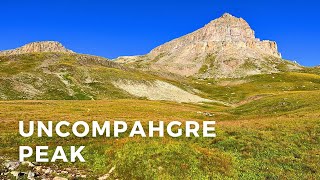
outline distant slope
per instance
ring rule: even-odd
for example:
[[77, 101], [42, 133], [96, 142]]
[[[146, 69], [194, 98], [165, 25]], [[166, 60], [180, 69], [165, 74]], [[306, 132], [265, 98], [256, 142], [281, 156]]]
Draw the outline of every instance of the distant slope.
[[[145, 98], [155, 100], [162, 100], [197, 103], [204, 101], [212, 102], [210, 100], [204, 99], [198, 96], [193, 92], [188, 92], [167, 82], [167, 80], [154, 75], [148, 74], [132, 69], [126, 68], [116, 63], [100, 57], [70, 53], [45, 53], [30, 53], [11, 55], [0, 56], [0, 99], [5, 100], [34, 99], [52, 100], [91, 99], [128, 99]], [[119, 85], [119, 81], [130, 82], [134, 89], [138, 85], [143, 85], [145, 94], [136, 94], [126, 88], [126, 84]], [[170, 88], [162, 87], [158, 87], [158, 90], [150, 93], [153, 88], [153, 82], [159, 82], [163, 84], [167, 84]], [[179, 91], [178, 95], [174, 99], [171, 90]]]
[[295, 72], [286, 72], [270, 74], [255, 75], [238, 79], [226, 79], [212, 80], [214, 79], [200, 80], [196, 79], [191, 81], [189, 85], [203, 93], [202, 94], [202, 97], [223, 101], [236, 106], [250, 102], [264, 97], [276, 95], [281, 94], [288, 94], [294, 92], [311, 92], [320, 90], [320, 75], [313, 73], [315, 72], [306, 69]]
[[297, 114], [299, 113], [303, 115], [305, 112], [309, 112], [320, 113], [320, 90], [316, 91], [306, 92], [296, 92], [281, 94], [271, 97], [266, 97], [256, 101], [245, 104], [229, 111], [232, 113], [238, 115], [256, 115], [260, 114], [264, 116], [271, 115], [281, 115], [290, 113], [293, 114]]
[[5, 56], [0, 56], [0, 72], [1, 76], [0, 81], [0, 95], [1, 99], [91, 99], [113, 97], [126, 97], [128, 96], [114, 89], [112, 85], [107, 83], [105, 78], [101, 78], [100, 71], [115, 74], [111, 71], [120, 71], [114, 68], [121, 66], [102, 58], [91, 56], [73, 54], [57, 53], [32, 53], [28, 54]]

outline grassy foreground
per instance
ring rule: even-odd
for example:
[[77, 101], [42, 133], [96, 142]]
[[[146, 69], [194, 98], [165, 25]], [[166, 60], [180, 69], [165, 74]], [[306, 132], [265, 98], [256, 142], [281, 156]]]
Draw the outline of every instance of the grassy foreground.
[[[74, 167], [85, 170], [90, 178], [95, 178], [107, 173], [111, 168], [116, 167], [110, 179], [240, 179], [320, 179], [320, 91], [295, 91], [290, 93], [267, 96], [257, 100], [231, 107], [212, 105], [197, 105], [155, 101], [137, 100], [110, 100], [88, 101], [0, 101], [0, 142], [0, 155], [13, 159], [18, 159], [18, 146], [23, 145], [33, 146], [40, 145], [49, 145], [51, 155], [58, 144], [67, 147], [73, 145], [86, 145], [83, 153], [86, 163], [55, 163], [59, 168]], [[130, 138], [126, 136], [119, 138], [107, 138], [103, 137], [95, 138], [78, 138], [74, 137], [64, 138], [55, 137], [51, 138], [22, 138], [18, 133], [18, 120], [52, 120], [56, 122], [62, 120], [74, 121], [81, 120], [89, 121], [120, 120], [132, 121], [139, 120], [145, 122], [151, 120], [155, 121], [160, 120], [168, 121], [177, 120], [183, 121], [192, 120], [202, 121], [216, 119], [217, 138], [172, 138], [168, 137], [162, 138]], [[212, 118], [199, 112], [208, 112], [216, 115]], [[45, 166], [53, 166], [52, 163], [44, 163]]]

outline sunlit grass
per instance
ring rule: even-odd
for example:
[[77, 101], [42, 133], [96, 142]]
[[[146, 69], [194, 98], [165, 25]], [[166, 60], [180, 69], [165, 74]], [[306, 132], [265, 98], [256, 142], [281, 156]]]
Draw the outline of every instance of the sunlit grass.
[[[168, 179], [185, 178], [189, 179], [228, 178], [232, 179], [236, 178], [253, 179], [259, 178], [292, 179], [300, 178], [313, 179], [319, 178], [320, 146], [319, 140], [320, 126], [320, 113], [317, 109], [317, 91], [309, 94], [309, 98], [302, 102], [303, 107], [299, 107], [300, 111], [295, 108], [294, 104], [289, 108], [279, 108], [280, 114], [268, 113], [261, 113], [266, 111], [262, 108], [282, 102], [283, 96], [269, 97], [238, 107], [207, 106], [140, 100], [86, 101], [0, 101], [1, 137], [1, 154], [17, 159], [19, 145], [28, 145], [34, 147], [38, 145], [47, 145], [51, 148], [48, 154], [53, 154], [54, 148], [58, 145], [64, 146], [67, 153], [69, 146], [74, 145], [86, 145], [83, 155], [87, 162], [74, 164], [57, 162], [58, 167], [76, 167], [82, 169], [90, 169], [89, 174], [93, 177], [107, 173], [113, 166], [117, 167], [111, 177], [125, 179], [148, 179], [157, 178]], [[216, 117], [212, 118], [217, 121], [217, 138], [172, 138], [168, 137], [160, 138], [130, 138], [124, 135], [119, 138], [108, 138], [104, 137], [90, 138], [78, 138], [73, 136], [66, 138], [52, 137], [54, 138], [22, 138], [17, 131], [17, 120], [52, 120], [56, 122], [60, 120], [76, 121], [81, 120], [89, 121], [96, 120], [100, 121], [109, 120], [126, 120], [129, 124], [136, 119], [145, 122], [151, 120], [163, 120], [167, 121], [178, 120], [194, 120], [199, 121], [212, 119], [196, 112], [205, 112], [209, 110], [226, 114], [226, 119], [222, 121]], [[293, 101], [304, 99], [304, 93], [293, 93], [285, 96]], [[265, 107], [263, 102], [267, 103]]]

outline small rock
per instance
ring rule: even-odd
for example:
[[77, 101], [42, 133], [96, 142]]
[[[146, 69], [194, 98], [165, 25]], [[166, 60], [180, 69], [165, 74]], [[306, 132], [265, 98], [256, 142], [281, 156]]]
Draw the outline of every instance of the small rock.
[[111, 168], [108, 173], [98, 178], [98, 180], [105, 180], [109, 178], [111, 173], [115, 170], [115, 166]]
[[109, 174], [110, 174], [115, 170], [115, 166], [113, 167], [109, 170]]
[[54, 176], [53, 180], [67, 180], [69, 179], [62, 177], [57, 177], [59, 176], [55, 177]]
[[28, 174], [28, 179], [30, 180], [34, 180], [35, 179], [34, 176], [35, 178], [35, 173], [31, 171], [29, 171]]
[[109, 178], [110, 174], [106, 174], [98, 178], [98, 180], [105, 180]]
[[66, 171], [72, 171], [72, 169], [70, 168], [66, 168]]
[[8, 169], [4, 168], [5, 169], [0, 169], [0, 175], [6, 175], [4, 174], [8, 173]]
[[86, 178], [88, 176], [84, 175], [80, 175], [81, 178]]
[[4, 166], [8, 169], [11, 170], [11, 171], [16, 169], [16, 167], [17, 169], [20, 164], [20, 162], [16, 161], [10, 161], [5, 163], [4, 162]]
[[61, 171], [61, 174], [68, 174], [68, 171]]
[[11, 173], [14, 177], [18, 178], [19, 177], [19, 173], [21, 172], [16, 171], [12, 171]]
[[41, 172], [42, 170], [42, 166], [35, 166], [33, 169], [37, 172]]
[[214, 115], [208, 112], [206, 112], [202, 113], [206, 116], [211, 117], [215, 116]]
[[42, 171], [46, 174], [52, 174], [53, 170], [52, 172], [51, 168], [47, 168], [49, 169], [43, 169]]
[[35, 166], [32, 162], [26, 161], [25, 161], [20, 164], [25, 165], [27, 165], [29, 167], [34, 167]]

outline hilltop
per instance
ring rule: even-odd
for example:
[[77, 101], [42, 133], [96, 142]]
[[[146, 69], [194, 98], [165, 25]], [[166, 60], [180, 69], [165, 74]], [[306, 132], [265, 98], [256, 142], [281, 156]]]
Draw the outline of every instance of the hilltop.
[[70, 50], [65, 48], [62, 44], [56, 41], [41, 41], [37, 42], [34, 42], [30, 43], [18, 48], [10, 50], [0, 51], [0, 56], [3, 55], [14, 55], [32, 53], [50, 52], [63, 53], [74, 53], [74, 52]]

